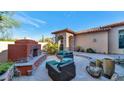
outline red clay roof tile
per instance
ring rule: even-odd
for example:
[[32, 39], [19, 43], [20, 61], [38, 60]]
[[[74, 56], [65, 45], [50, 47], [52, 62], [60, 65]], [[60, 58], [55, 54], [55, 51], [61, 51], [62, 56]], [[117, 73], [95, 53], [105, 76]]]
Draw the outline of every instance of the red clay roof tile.
[[78, 32], [75, 32], [67, 28], [65, 29], [53, 32], [52, 33], [52, 34], [56, 34], [62, 32], [66, 32], [74, 34], [84, 34], [88, 33], [99, 32], [108, 31], [112, 29], [113, 27], [120, 26], [124, 26], [124, 21], [122, 22], [120, 22], [107, 25], [101, 27], [93, 28], [87, 30], [83, 30]]

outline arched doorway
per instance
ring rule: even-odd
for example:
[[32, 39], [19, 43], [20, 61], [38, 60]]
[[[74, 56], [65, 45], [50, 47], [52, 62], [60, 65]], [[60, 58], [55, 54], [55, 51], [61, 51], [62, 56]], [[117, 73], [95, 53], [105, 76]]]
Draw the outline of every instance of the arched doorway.
[[58, 39], [59, 45], [60, 45], [59, 50], [63, 50], [64, 49], [63, 44], [63, 39], [64, 39], [62, 35], [61, 35], [57, 37], [59, 38]]
[[69, 39], [69, 50], [73, 50], [74, 47], [73, 46], [74, 42], [73, 44], [73, 36], [70, 36]]

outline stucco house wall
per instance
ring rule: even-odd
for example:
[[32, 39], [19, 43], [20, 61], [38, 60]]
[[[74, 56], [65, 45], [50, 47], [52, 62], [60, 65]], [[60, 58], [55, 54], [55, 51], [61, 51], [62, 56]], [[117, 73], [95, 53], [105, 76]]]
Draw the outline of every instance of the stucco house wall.
[[104, 53], [108, 53], [108, 32], [106, 31], [104, 32], [100, 32], [92, 33], [82, 34], [76, 35], [76, 36], [75, 40], [76, 38], [75, 43], [75, 47], [80, 46], [86, 50], [87, 48], [91, 48], [95, 50], [97, 52]]
[[117, 26], [119, 27], [114, 27], [112, 30], [108, 31], [109, 43], [109, 53], [113, 53], [118, 54], [116, 53], [123, 54], [124, 54], [124, 49], [119, 49], [119, 30], [123, 30], [124, 28], [124, 26]]
[[[87, 30], [82, 30], [78, 32], [74, 32], [73, 30], [67, 28], [65, 29], [59, 30], [51, 33], [56, 35], [56, 37], [61, 34], [64, 36], [64, 42], [63, 42], [65, 46], [64, 45], [64, 49], [67, 49], [74, 45], [74, 49], [76, 49], [77, 46], [80, 46], [86, 50], [87, 48], [91, 48], [95, 50], [97, 51], [95, 52], [104, 53], [111, 53], [120, 54], [124, 54], [124, 47], [123, 49], [124, 45], [123, 41], [124, 39], [124, 21], [120, 22], [118, 22], [98, 27], [89, 29]], [[72, 34], [74, 35], [72, 35], [73, 37], [73, 43], [72, 40], [71, 41], [71, 45], [69, 41], [69, 36]], [[119, 36], [119, 32], [121, 29], [121, 31]], [[70, 32], [71, 34], [69, 34]], [[120, 38], [120, 41], [119, 40]], [[120, 46], [119, 44], [120, 43]], [[122, 48], [119, 48], [120, 47]]]

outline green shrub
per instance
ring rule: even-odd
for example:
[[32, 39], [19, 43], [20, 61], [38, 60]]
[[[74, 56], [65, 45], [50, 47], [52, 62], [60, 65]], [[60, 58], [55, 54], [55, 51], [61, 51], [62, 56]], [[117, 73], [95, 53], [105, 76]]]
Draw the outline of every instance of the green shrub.
[[0, 41], [5, 42], [15, 42], [17, 40], [13, 39], [1, 39], [0, 37]]
[[102, 59], [105, 60], [111, 60], [113, 59], [107, 58]]
[[4, 63], [1, 63], [0, 66], [0, 75], [4, 74], [12, 65], [14, 63], [8, 62]]
[[84, 52], [86, 51], [82, 48], [81, 47], [80, 52]]
[[76, 49], [77, 52], [80, 52], [81, 50], [81, 46], [77, 46]]
[[49, 43], [44, 46], [44, 51], [48, 53], [49, 54], [54, 54], [58, 52], [58, 44], [50, 42], [47, 42]]
[[88, 53], [97, 53], [91, 48], [89, 48], [85, 51]]

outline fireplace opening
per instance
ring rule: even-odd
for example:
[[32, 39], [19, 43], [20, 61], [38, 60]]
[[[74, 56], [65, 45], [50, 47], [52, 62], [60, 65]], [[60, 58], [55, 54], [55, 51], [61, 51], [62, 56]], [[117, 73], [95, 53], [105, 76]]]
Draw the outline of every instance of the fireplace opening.
[[38, 55], [38, 49], [33, 49], [33, 57], [39, 56]]

